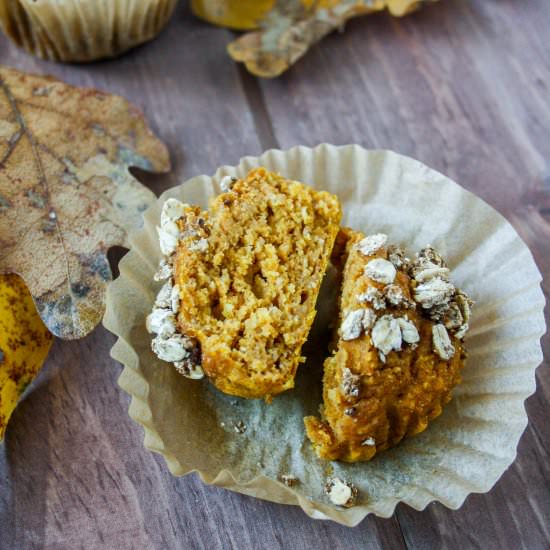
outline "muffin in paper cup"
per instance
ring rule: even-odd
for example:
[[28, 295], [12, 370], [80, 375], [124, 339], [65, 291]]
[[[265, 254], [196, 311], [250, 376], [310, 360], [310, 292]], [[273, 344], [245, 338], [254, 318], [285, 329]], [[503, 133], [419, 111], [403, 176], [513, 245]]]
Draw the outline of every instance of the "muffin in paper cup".
[[67, 62], [86, 62], [118, 55], [131, 48], [154, 38], [169, 20], [178, 0], [0, 0], [0, 26], [8, 37], [12, 39], [17, 45], [44, 59]]
[[[258, 157], [244, 157], [237, 167], [220, 167], [213, 177], [199, 176], [165, 192], [145, 214], [144, 228], [130, 236], [131, 250], [120, 263], [120, 277], [109, 286], [104, 326], [119, 337], [111, 356], [125, 366], [118, 383], [131, 395], [130, 416], [145, 429], [145, 447], [163, 455], [172, 474], [179, 476], [196, 471], [203, 481], [270, 501], [300, 506], [312, 518], [331, 519], [347, 526], [357, 525], [369, 512], [384, 517], [391, 516], [397, 503], [404, 502], [419, 510], [434, 500], [456, 510], [470, 493], [488, 491], [515, 458], [518, 441], [528, 422], [523, 402], [535, 390], [535, 369], [542, 360], [540, 340], [545, 331], [543, 294], [540, 288], [541, 276], [528, 249], [508, 222], [486, 203], [444, 176], [417, 161], [388, 151], [368, 151], [356, 145], [338, 147], [324, 144], [314, 148], [296, 147], [287, 151], [271, 150]], [[367, 234], [381, 232], [412, 253], [430, 242], [448, 261], [455, 282], [476, 301], [465, 346], [470, 352], [462, 377], [442, 415], [422, 433], [375, 457], [372, 461], [352, 464], [319, 460], [304, 432], [303, 417], [316, 414], [322, 401], [322, 366], [337, 297], [336, 278], [328, 274], [318, 299], [318, 314], [304, 352], [308, 359], [299, 369], [295, 388], [275, 398], [269, 405], [259, 400], [244, 400], [220, 393], [208, 380], [186, 380], [170, 365], [157, 359], [151, 350], [151, 338], [145, 327], [145, 318], [150, 311], [160, 284], [152, 281], [161, 256], [156, 231], [162, 205], [169, 196], [205, 207], [210, 197], [220, 192], [220, 181], [225, 175], [244, 177], [250, 169], [260, 166], [339, 196], [344, 212], [343, 223]], [[333, 506], [324, 492], [325, 482], [334, 476], [355, 484], [359, 492], [356, 505], [346, 509]], [[284, 483], [286, 475], [296, 479], [291, 487]]]

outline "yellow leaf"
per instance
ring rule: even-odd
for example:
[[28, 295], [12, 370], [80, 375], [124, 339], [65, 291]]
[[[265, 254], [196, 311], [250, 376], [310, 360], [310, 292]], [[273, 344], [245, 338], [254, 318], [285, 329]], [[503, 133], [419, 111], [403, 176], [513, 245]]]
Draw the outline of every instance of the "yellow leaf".
[[[259, 28], [263, 19], [276, 6], [276, 0], [192, 0], [192, 9], [195, 15], [213, 24], [237, 30], [251, 30]], [[386, 8], [394, 15], [403, 15], [412, 10], [421, 0], [371, 0], [371, 11], [377, 11]], [[342, 3], [342, 0], [296, 0], [295, 4], [299, 3], [307, 9], [317, 9], [332, 8]]]
[[257, 28], [260, 22], [265, 16], [274, 6], [275, 0], [192, 0], [192, 9], [195, 15], [213, 24], [238, 30], [251, 30]]
[[51, 346], [53, 338], [43, 323], [35, 308], [31, 295], [24, 283], [17, 275], [0, 275], [0, 441], [3, 439], [7, 424], [20, 396], [28, 385], [32, 381], [44, 362]]

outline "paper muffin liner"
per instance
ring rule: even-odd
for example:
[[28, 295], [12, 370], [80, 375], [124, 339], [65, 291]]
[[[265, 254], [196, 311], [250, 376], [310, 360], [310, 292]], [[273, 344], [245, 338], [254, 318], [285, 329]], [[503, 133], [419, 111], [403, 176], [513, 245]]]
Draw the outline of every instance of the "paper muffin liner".
[[[129, 415], [145, 429], [145, 447], [163, 455], [172, 474], [179, 476], [196, 471], [205, 482], [267, 500], [300, 506], [310, 517], [329, 519], [352, 527], [370, 513], [388, 518], [399, 501], [420, 510], [434, 500], [456, 510], [471, 492], [487, 492], [515, 458], [518, 441], [528, 422], [523, 402], [535, 390], [535, 369], [543, 359], [539, 340], [545, 331], [541, 277], [529, 250], [508, 222], [486, 203], [441, 174], [412, 159], [387, 151], [368, 151], [356, 145], [337, 147], [324, 144], [315, 148], [297, 147], [287, 151], [271, 150], [257, 158], [246, 157], [235, 167], [221, 167], [213, 177], [199, 176], [165, 192], [146, 213], [144, 229], [130, 236], [131, 250], [120, 263], [120, 277], [109, 286], [104, 326], [119, 337], [111, 355], [125, 366], [118, 383], [132, 397]], [[367, 233], [383, 232], [413, 253], [430, 242], [449, 262], [454, 282], [476, 301], [466, 344], [469, 354], [461, 382], [441, 416], [430, 424], [426, 431], [375, 457], [371, 462], [351, 464], [323, 461], [316, 456], [304, 432], [303, 416], [317, 414], [321, 399], [322, 365], [328, 340], [327, 325], [333, 314], [337, 291], [329, 275], [318, 299], [319, 312], [304, 351], [309, 360], [299, 368], [295, 388], [275, 398], [270, 406], [259, 400], [244, 400], [219, 393], [207, 380], [188, 380], [153, 355], [144, 322], [160, 285], [151, 279], [161, 257], [155, 229], [163, 202], [169, 197], [206, 207], [209, 198], [220, 192], [219, 180], [226, 175], [244, 177], [250, 169], [260, 166], [337, 195], [343, 204], [344, 224]], [[333, 506], [324, 494], [324, 485], [328, 476], [338, 476], [357, 485], [360, 495], [356, 506], [347, 510]], [[300, 479], [297, 485], [289, 488], [278, 480], [286, 474]], [[248, 427], [243, 435], [234, 429], [240, 421]]]
[[86, 62], [117, 55], [156, 36], [171, 17], [177, 0], [0, 0], [0, 25], [6, 34], [18, 45], [41, 58], [67, 62]]

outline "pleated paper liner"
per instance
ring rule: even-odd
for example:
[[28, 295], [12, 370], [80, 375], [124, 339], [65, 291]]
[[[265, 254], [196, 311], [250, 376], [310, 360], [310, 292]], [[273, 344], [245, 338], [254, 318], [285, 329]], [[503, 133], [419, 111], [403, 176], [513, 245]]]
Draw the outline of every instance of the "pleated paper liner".
[[178, 0], [0, 0], [0, 25], [8, 37], [18, 45], [33, 54], [45, 59], [68, 62], [87, 62], [103, 58], [116, 56], [131, 48], [154, 38], [169, 20]]
[[[457, 509], [471, 492], [487, 492], [515, 458], [518, 441], [528, 422], [523, 402], [535, 390], [535, 370], [543, 358], [539, 340], [545, 331], [540, 274], [529, 251], [510, 224], [490, 206], [443, 175], [410, 158], [386, 151], [369, 151], [354, 145], [339, 147], [324, 144], [315, 148], [297, 147], [287, 151], [271, 150], [257, 158], [245, 157], [236, 167], [221, 167], [213, 177], [199, 176], [165, 192], [146, 213], [144, 229], [131, 236], [131, 250], [120, 264], [120, 277], [109, 287], [105, 326], [119, 337], [111, 355], [125, 366], [119, 384], [132, 397], [129, 415], [145, 429], [145, 447], [163, 455], [171, 472], [177, 476], [196, 471], [205, 482], [271, 501], [301, 506], [308, 515], [353, 526], [370, 513], [388, 518], [399, 501], [419, 510], [435, 500]], [[423, 433], [365, 463], [350, 464], [322, 461], [315, 455], [304, 433], [303, 416], [317, 413], [321, 398], [321, 371], [336, 292], [329, 276], [320, 294], [318, 316], [306, 347], [307, 363], [299, 368], [296, 388], [274, 399], [271, 405], [220, 394], [207, 380], [187, 380], [152, 354], [145, 323], [159, 285], [151, 280], [161, 257], [155, 229], [163, 202], [170, 196], [206, 207], [209, 198], [220, 192], [219, 182], [224, 175], [243, 176], [257, 165], [338, 195], [345, 211], [343, 223], [367, 233], [383, 232], [413, 253], [430, 242], [448, 259], [454, 281], [476, 301], [466, 344], [470, 353], [462, 379], [444, 413]], [[357, 506], [347, 509], [333, 507], [322, 491], [327, 477], [334, 475], [353, 482], [361, 491]], [[284, 474], [296, 476], [301, 482], [290, 489], [277, 480]], [[237, 433], [233, 427], [241, 421], [248, 427], [244, 434]]]

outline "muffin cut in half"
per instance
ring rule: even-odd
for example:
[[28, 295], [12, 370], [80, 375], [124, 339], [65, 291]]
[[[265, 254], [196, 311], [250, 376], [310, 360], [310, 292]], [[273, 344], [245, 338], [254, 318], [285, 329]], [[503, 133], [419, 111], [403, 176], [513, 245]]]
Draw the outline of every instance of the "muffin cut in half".
[[[161, 246], [168, 259], [161, 268], [170, 279], [162, 296], [172, 295], [176, 302], [164, 304], [171, 310], [168, 329], [163, 331], [165, 320], [156, 322], [155, 309], [148, 319], [148, 329], [157, 334], [152, 347], [162, 359], [174, 362], [181, 373], [197, 378], [204, 372], [218, 389], [231, 395], [270, 400], [272, 396], [293, 387], [297, 367], [302, 360], [301, 349], [307, 337], [316, 312], [315, 303], [339, 227], [341, 212], [338, 198], [325, 192], [317, 192], [307, 186], [261, 168], [251, 171], [245, 179], [224, 178], [221, 188], [227, 191], [212, 199], [208, 212], [170, 200], [165, 205], [159, 231]], [[176, 355], [164, 353], [170, 339], [175, 341]]]
[[396, 445], [404, 438], [424, 431], [430, 420], [441, 414], [442, 408], [451, 398], [451, 391], [459, 382], [465, 356], [462, 340], [468, 327], [471, 300], [450, 282], [448, 268], [437, 252], [429, 246], [418, 253], [413, 261], [406, 258], [402, 248], [386, 246], [387, 236], [382, 234], [365, 237], [360, 233], [345, 228], [339, 235], [333, 261], [343, 267], [339, 325], [336, 336], [336, 350], [324, 363], [322, 419], [310, 415], [304, 419], [307, 434], [320, 458], [353, 462], [371, 459], [377, 453]]

